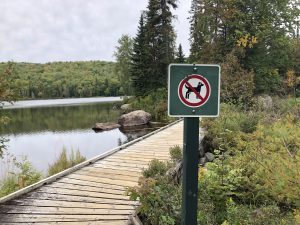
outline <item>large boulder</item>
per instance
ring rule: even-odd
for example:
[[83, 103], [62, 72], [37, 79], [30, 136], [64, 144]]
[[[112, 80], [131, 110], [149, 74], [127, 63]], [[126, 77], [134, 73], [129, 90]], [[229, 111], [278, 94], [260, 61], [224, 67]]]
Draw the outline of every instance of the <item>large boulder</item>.
[[109, 130], [117, 128], [121, 127], [120, 126], [119, 124], [111, 123], [96, 123], [92, 129], [96, 132], [100, 132], [102, 131]]
[[121, 126], [125, 127], [130, 126], [137, 126], [141, 125], [146, 124], [150, 121], [152, 115], [142, 110], [137, 110], [123, 115], [119, 118], [118, 122]]
[[262, 109], [267, 110], [271, 109], [273, 106], [273, 102], [272, 98], [268, 95], [260, 95], [262, 96], [258, 96], [257, 100], [260, 107], [262, 107]]

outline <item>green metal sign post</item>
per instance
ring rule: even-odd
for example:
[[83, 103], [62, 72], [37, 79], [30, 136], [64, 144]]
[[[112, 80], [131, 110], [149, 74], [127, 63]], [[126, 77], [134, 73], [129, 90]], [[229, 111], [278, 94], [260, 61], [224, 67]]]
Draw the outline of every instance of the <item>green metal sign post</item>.
[[183, 188], [182, 199], [182, 225], [197, 225], [198, 184], [199, 134], [199, 117], [217, 117], [219, 114], [220, 88], [220, 67], [216, 65], [174, 64], [169, 65], [168, 92], [168, 112], [170, 117], [184, 117], [184, 132], [183, 155], [183, 177], [182, 184]]
[[199, 151], [198, 153], [199, 141], [199, 118], [184, 118], [184, 133], [183, 156], [183, 178], [182, 185], [183, 189], [182, 212], [182, 225], [197, 225], [197, 213], [198, 191], [198, 159]]

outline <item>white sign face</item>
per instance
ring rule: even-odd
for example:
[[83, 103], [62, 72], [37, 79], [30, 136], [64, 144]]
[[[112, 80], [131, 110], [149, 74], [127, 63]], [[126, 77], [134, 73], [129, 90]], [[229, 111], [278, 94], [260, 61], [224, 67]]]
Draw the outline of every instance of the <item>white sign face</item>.
[[190, 107], [199, 107], [205, 104], [208, 100], [210, 96], [211, 92], [210, 84], [206, 78], [198, 74], [192, 74], [181, 80], [178, 87], [178, 96], [181, 102], [187, 106]]

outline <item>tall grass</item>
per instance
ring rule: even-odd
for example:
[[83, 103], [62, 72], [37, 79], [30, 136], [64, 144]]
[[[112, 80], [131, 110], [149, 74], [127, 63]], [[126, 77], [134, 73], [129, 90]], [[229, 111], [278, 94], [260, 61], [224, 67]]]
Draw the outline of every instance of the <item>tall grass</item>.
[[65, 147], [64, 147], [59, 156], [53, 164], [49, 165], [48, 170], [48, 176], [51, 176], [62, 171], [74, 166], [86, 160], [86, 157], [82, 156], [79, 150], [76, 151], [76, 153], [74, 153], [73, 148], [68, 156], [67, 151]]
[[32, 184], [37, 182], [42, 179], [42, 173], [34, 168], [30, 162], [28, 160], [26, 156], [23, 156], [21, 161], [18, 161], [13, 155], [7, 154], [5, 170], [1, 174], [3, 178], [0, 182], [0, 197], [2, 197]]

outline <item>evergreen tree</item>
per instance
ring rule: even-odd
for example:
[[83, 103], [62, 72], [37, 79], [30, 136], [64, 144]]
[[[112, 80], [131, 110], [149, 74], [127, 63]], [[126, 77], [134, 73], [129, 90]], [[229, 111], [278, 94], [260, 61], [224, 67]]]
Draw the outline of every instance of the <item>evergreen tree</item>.
[[185, 61], [185, 57], [183, 51], [182, 46], [183, 45], [179, 44], [178, 51], [176, 53], [176, 57], [175, 62], [178, 63], [184, 63]]
[[131, 74], [134, 91], [135, 95], [144, 95], [158, 88], [166, 87], [167, 81], [167, 73], [168, 65], [175, 60], [174, 59], [175, 33], [172, 26], [173, 14], [172, 16], [171, 8], [177, 8], [176, 0], [149, 0], [147, 9], [140, 19], [138, 31], [136, 38], [134, 40]]
[[146, 44], [145, 18], [145, 13], [143, 13], [140, 17], [138, 30], [137, 35], [134, 39], [133, 44], [133, 52], [131, 56], [131, 64], [130, 73], [133, 91], [136, 96], [139, 96], [144, 95], [144, 90], [145, 90], [144, 86], [147, 81], [147, 71], [148, 66], [147, 61], [149, 57], [148, 48]]
[[200, 13], [203, 6], [201, 3], [202, 0], [192, 0], [192, 2], [191, 9], [189, 13], [191, 14], [190, 21], [190, 44], [191, 44], [189, 61], [192, 63], [195, 62], [200, 59], [201, 49], [202, 51], [202, 45], [204, 44], [204, 40], [203, 29], [201, 29], [200, 24], [201, 20], [200, 19], [199, 13]]
[[174, 59], [175, 38], [175, 34], [172, 25], [172, 20], [173, 16], [170, 8], [177, 8], [176, 0], [149, 0], [148, 9], [146, 15], [146, 40], [149, 47], [150, 52], [148, 76], [149, 78], [149, 83], [146, 88], [146, 91], [150, 91], [162, 87], [166, 87], [167, 81], [167, 72], [168, 66]]

